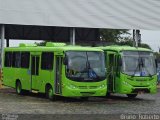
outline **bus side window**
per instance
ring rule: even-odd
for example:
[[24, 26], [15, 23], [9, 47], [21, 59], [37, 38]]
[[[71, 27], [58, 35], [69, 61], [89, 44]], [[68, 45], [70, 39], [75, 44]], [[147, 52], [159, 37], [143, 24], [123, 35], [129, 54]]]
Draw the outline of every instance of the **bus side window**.
[[30, 53], [28, 52], [21, 52], [21, 68], [29, 68], [30, 57]]
[[5, 59], [4, 66], [7, 67], [11, 67], [12, 65], [12, 52], [5, 52]]
[[13, 52], [12, 55], [12, 67], [19, 68], [20, 68], [20, 64], [21, 60], [19, 59], [21, 59], [21, 55], [20, 52]]
[[42, 52], [41, 63], [41, 69], [46, 70], [53, 70], [53, 64], [54, 56], [53, 52]]

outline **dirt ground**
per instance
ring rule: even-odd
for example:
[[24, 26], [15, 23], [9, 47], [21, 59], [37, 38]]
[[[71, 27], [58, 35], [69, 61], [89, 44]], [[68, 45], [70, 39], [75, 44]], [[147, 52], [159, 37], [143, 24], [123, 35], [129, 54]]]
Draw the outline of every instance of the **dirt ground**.
[[35, 119], [40, 119], [38, 120], [54, 118], [58, 119], [58, 118], [67, 120], [67, 118], [70, 119], [72, 118], [81, 119], [89, 118], [94, 119], [100, 118], [103, 119], [115, 117], [112, 119], [116, 118], [120, 120], [122, 115], [128, 115], [149, 114], [155, 114], [160, 115], [160, 89], [158, 89], [158, 93], [156, 94], [142, 94], [138, 95], [136, 99], [130, 99], [125, 96], [126, 95], [111, 95], [113, 96], [107, 98], [103, 97], [91, 97], [86, 101], [78, 99], [64, 98], [60, 98], [56, 101], [51, 101], [45, 98], [46, 97], [42, 94], [31, 93], [26, 95], [21, 96], [16, 94], [14, 89], [8, 88], [2, 88], [4, 89], [0, 89], [0, 112], [2, 115], [1, 119], [8, 116], [11, 117], [18, 115], [19, 118], [23, 119], [27, 119], [31, 117], [31, 116]]

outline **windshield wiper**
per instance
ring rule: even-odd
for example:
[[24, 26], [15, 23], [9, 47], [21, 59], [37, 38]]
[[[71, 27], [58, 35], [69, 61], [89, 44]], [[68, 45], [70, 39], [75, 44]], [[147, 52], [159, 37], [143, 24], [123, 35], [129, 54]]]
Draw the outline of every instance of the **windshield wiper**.
[[90, 78], [99, 78], [99, 77], [96, 72], [92, 69], [89, 61], [87, 62], [88, 66], [87, 69], [88, 67], [88, 74]]
[[88, 77], [91, 78], [99, 78], [99, 77], [96, 72], [92, 69], [90, 63], [88, 59], [88, 55], [86, 51], [87, 58], [86, 65], [86, 67], [88, 71]]
[[140, 71], [140, 59], [138, 59], [138, 63], [135, 70], [134, 69], [134, 73], [130, 76], [133, 77], [134, 77], [138, 68], [139, 68]]

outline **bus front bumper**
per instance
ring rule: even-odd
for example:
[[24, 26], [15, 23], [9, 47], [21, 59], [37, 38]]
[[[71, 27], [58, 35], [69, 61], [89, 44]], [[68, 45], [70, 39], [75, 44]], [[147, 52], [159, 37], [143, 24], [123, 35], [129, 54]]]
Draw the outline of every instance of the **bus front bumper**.
[[148, 93], [155, 94], [157, 92], [157, 88], [155, 84], [147, 86], [148, 87], [144, 86], [136, 86], [136, 87], [129, 84], [126, 84], [122, 86], [119, 92], [122, 94], [135, 94], [144, 93]]
[[62, 96], [69, 97], [83, 97], [98, 96], [106, 96], [107, 87], [106, 86], [102, 88], [92, 89], [80, 89], [67, 87], [63, 88]]

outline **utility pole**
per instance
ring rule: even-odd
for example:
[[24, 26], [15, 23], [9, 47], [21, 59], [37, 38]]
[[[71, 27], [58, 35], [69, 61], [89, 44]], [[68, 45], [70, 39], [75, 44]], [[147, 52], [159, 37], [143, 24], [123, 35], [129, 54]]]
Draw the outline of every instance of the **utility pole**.
[[70, 31], [70, 44], [75, 45], [75, 28], [71, 28]]
[[141, 37], [140, 30], [135, 30], [134, 28], [133, 33], [133, 45], [134, 47], [138, 47], [141, 43]]
[[137, 46], [136, 45], [136, 43], [135, 36], [136, 38], [135, 33], [135, 29], [133, 29], [133, 47]]
[[5, 32], [5, 25], [0, 25], [0, 45], [1, 43], [0, 48], [1, 46], [0, 51], [1, 49], [0, 54], [0, 68], [2, 68], [2, 62], [3, 58], [2, 60], [3, 56], [3, 52], [4, 46]]

